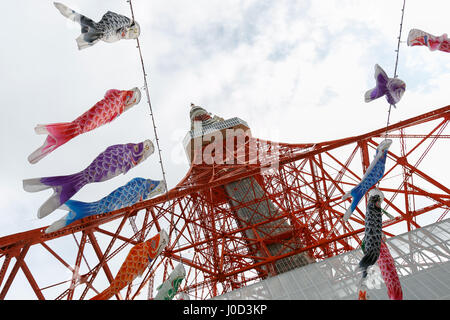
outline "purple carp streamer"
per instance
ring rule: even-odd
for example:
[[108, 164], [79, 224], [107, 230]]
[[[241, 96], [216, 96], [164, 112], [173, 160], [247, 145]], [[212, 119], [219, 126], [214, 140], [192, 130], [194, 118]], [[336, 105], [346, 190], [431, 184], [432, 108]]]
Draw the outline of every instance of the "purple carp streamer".
[[54, 191], [53, 195], [38, 209], [38, 218], [43, 218], [58, 208], [68, 200], [84, 186], [89, 183], [106, 181], [120, 174], [125, 174], [132, 168], [136, 166], [148, 158], [154, 151], [153, 143], [149, 140], [137, 144], [131, 143], [114, 145], [109, 147], [103, 152], [99, 154], [87, 168], [77, 173], [71, 175], [36, 178], [23, 180], [23, 187], [26, 192], [36, 192], [52, 188]]
[[135, 39], [139, 37], [140, 32], [140, 28], [138, 23], [125, 16], [109, 11], [103, 15], [100, 21], [96, 22], [58, 2], [54, 2], [55, 7], [59, 10], [62, 15], [71, 20], [81, 25], [81, 35], [76, 40], [79, 50], [81, 50], [89, 47], [101, 40], [109, 43], [118, 41], [122, 39]]
[[389, 78], [383, 69], [377, 64], [375, 66], [375, 72], [374, 76], [376, 81], [376, 85], [374, 89], [368, 90], [365, 94], [365, 102], [370, 102], [383, 96], [385, 96], [389, 104], [394, 106], [399, 102], [403, 95], [406, 89], [406, 84], [401, 80], [397, 78]]

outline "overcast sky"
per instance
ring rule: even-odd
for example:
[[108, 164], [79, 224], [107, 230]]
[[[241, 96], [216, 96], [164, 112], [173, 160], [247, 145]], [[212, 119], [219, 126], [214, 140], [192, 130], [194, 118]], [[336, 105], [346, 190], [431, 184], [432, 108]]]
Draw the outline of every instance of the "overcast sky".
[[[368, 103], [364, 103], [364, 93], [374, 86], [373, 70], [376, 62], [392, 77], [403, 0], [324, 0], [320, 1], [294, 0], [193, 0], [133, 0], [135, 16], [141, 27], [140, 41], [149, 78], [149, 87], [169, 188], [174, 187], [185, 175], [189, 167], [181, 143], [190, 126], [189, 111], [191, 101], [224, 118], [240, 117], [250, 125], [253, 135], [268, 140], [295, 143], [317, 142], [361, 134], [383, 127], [386, 123], [388, 104], [384, 98]], [[124, 40], [112, 44], [101, 42], [90, 48], [78, 51], [75, 40], [81, 32], [79, 26], [63, 17], [53, 5], [53, 1], [18, 0], [1, 2], [2, 22], [0, 61], [0, 86], [2, 101], [0, 124], [1, 167], [0, 192], [0, 236], [45, 226], [60, 218], [66, 212], [58, 210], [43, 219], [37, 219], [37, 210], [52, 192], [26, 193], [22, 187], [22, 179], [75, 173], [85, 168], [96, 156], [110, 145], [154, 139], [148, 105], [144, 96], [140, 103], [109, 124], [75, 138], [34, 165], [28, 163], [27, 156], [43, 143], [45, 136], [34, 134], [34, 127], [38, 124], [72, 121], [100, 100], [108, 89], [127, 89], [144, 86], [135, 40]], [[426, 47], [406, 47], [406, 38], [410, 28], [418, 28], [437, 35], [450, 31], [448, 16], [450, 5], [448, 0], [407, 0], [399, 58], [398, 76], [406, 82], [407, 89], [401, 101], [391, 115], [391, 124], [448, 105], [450, 82], [450, 53], [430, 52]], [[96, 201], [135, 177], [162, 179], [158, 157], [156, 153], [139, 166], [109, 181], [86, 186], [72, 198], [83, 201]], [[89, 0], [63, 0], [64, 4], [96, 21], [108, 10], [130, 16], [129, 4], [124, 0], [93, 1]]]

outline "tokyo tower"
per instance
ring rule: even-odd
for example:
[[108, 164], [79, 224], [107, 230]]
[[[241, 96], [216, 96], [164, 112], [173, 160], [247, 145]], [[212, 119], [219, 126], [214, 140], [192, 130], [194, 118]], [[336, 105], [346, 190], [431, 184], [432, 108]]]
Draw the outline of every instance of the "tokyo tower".
[[[191, 299], [208, 299], [264, 279], [358, 248], [364, 231], [365, 204], [363, 199], [347, 223], [342, 218], [352, 199], [342, 200], [342, 196], [358, 183], [369, 165], [379, 143], [386, 138], [394, 140], [388, 154], [385, 173], [378, 187], [385, 194], [383, 228], [385, 235], [390, 237], [443, 219], [449, 211], [450, 193], [445, 178], [429, 172], [434, 158], [448, 146], [446, 129], [450, 116], [450, 105], [358, 136], [322, 142], [291, 144], [268, 141], [253, 137], [249, 125], [240, 118], [223, 119], [198, 106], [191, 105], [190, 113], [191, 129], [182, 142], [191, 165], [185, 177], [165, 194], [113, 212], [88, 217], [54, 233], [45, 234], [45, 227], [0, 238], [0, 299], [7, 299], [16, 287], [27, 283], [38, 299], [89, 299], [109, 285], [131, 247], [166, 229], [170, 243], [142, 276], [114, 296], [118, 299], [154, 298], [154, 287], [165, 280], [179, 262], [186, 267], [186, 276], [179, 292]], [[51, 282], [36, 262], [38, 255], [52, 269]]]

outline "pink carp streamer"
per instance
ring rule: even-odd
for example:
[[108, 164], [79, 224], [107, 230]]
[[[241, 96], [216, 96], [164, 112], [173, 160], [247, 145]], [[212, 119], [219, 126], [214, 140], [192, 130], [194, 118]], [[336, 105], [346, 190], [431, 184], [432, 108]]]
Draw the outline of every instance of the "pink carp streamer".
[[37, 125], [34, 131], [38, 134], [47, 134], [47, 137], [43, 145], [31, 154], [28, 158], [29, 163], [35, 164], [47, 155], [73, 138], [79, 135], [95, 129], [105, 124], [110, 122], [129, 109], [133, 106], [139, 103], [141, 95], [139, 88], [134, 88], [130, 90], [120, 90], [112, 89], [107, 91], [103, 99], [96, 104], [83, 114], [71, 122], [58, 123], [42, 125]]
[[387, 287], [388, 295], [391, 300], [402, 300], [403, 298], [402, 289], [396, 269], [394, 260], [390, 253], [388, 248], [386, 244], [382, 240], [380, 248], [380, 254], [378, 260], [378, 265], [380, 269], [382, 277]]
[[432, 52], [437, 50], [445, 52], [450, 52], [450, 41], [445, 33], [440, 36], [435, 36], [431, 34], [421, 30], [417, 29], [411, 29], [408, 36], [407, 43], [408, 46], [424, 46], [428, 47]]

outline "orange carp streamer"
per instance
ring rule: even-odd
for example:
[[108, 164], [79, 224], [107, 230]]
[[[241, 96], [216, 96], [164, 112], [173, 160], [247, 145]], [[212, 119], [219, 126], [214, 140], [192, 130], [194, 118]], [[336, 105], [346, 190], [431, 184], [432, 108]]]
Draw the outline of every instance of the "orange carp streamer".
[[363, 290], [360, 290], [358, 296], [358, 300], [369, 300], [368, 298], [367, 291]]
[[106, 288], [103, 292], [90, 299], [93, 300], [107, 300], [118, 293], [125, 287], [133, 281], [137, 276], [141, 276], [144, 271], [148, 266], [150, 262], [156, 258], [168, 244], [168, 236], [165, 230], [161, 230], [156, 236], [142, 243], [137, 244], [131, 249], [124, 262], [120, 268], [116, 276], [108, 288]]

